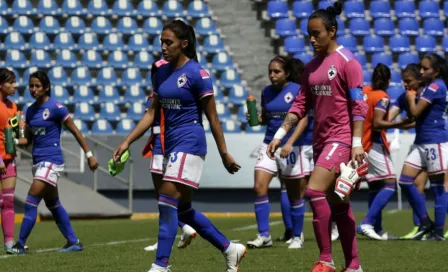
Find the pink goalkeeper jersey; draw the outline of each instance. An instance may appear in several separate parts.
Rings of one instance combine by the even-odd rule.
[[[338,142],[351,146],[352,138],[352,122],[358,120],[364,120],[367,112],[368,107],[363,98],[362,88],[363,84],[363,74],[361,66],[354,56],[352,52],[340,45],[334,52],[326,56],[317,56],[311,62],[306,65],[302,80],[301,90],[295,101],[289,111],[295,114],[300,118],[306,115],[311,106],[314,105],[314,116],[313,145],[316,150],[321,149],[326,143],[333,142]]]

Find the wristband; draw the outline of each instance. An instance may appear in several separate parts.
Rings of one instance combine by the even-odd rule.
[[[352,148],[361,147],[362,147],[362,139],[363,138],[359,137],[354,136],[353,138],[352,136]]]
[[[154,126],[153,129],[153,134],[160,134],[161,133],[161,129],[160,126]]]
[[[274,134],[274,139],[282,140],[287,133],[287,132],[284,128],[280,127],[277,131],[275,135]]]
[[[85,153],[86,158],[89,159],[91,157],[93,157],[93,153],[90,151],[89,151]]]

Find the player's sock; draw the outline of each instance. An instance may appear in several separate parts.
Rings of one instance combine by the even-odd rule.
[[[332,262],[331,245],[331,211],[324,192],[310,189],[306,189],[306,196],[308,197],[313,213],[313,226],[316,239],[318,246],[320,250],[320,254],[319,261],[329,262],[330,263]]]
[[[285,226],[285,230],[290,231],[293,229],[293,222],[291,216],[292,216],[291,205],[288,196],[286,188],[282,185],[281,192],[281,209],[284,226]]]
[[[178,227],[182,229],[185,224],[186,223],[184,223],[179,220],[178,223]]]
[[[70,222],[70,218],[64,207],[62,205],[58,197],[57,199],[48,201],[46,201],[46,205],[48,209],[49,209],[53,216],[56,224],[63,235],[66,239],[67,239],[68,243],[74,244],[78,243],[78,238],[74,232]]]
[[[215,227],[207,217],[200,212],[192,208],[191,203],[186,204],[182,204],[179,208],[179,219],[189,225],[196,230],[199,235],[208,241],[214,246],[222,252],[225,252],[229,245],[230,245],[230,241]]]
[[[399,181],[401,189],[407,194],[409,201],[409,202],[419,218],[422,224],[428,224],[429,220],[426,208],[425,203],[422,198],[420,193],[417,188],[414,184],[414,177],[409,176],[405,175],[401,175]]]
[[[342,248],[344,253],[346,265],[347,268],[357,270],[355,269],[359,269],[359,258],[356,237],[356,224],[354,216],[351,208],[350,203],[340,203],[332,206],[332,217],[338,226]]]
[[[24,217],[22,221],[21,227],[19,235],[18,243],[24,246],[28,237],[32,230],[35,224],[37,216],[37,209],[39,204],[41,200],[41,198],[36,196],[28,195],[26,199],[25,208],[25,213]]]
[[[296,237],[300,237],[303,230],[304,219],[305,207],[304,199],[302,197],[302,199],[291,202],[291,216],[293,227],[293,236]]]
[[[155,264],[163,267],[167,267],[172,249],[175,239],[177,233],[178,221],[177,207],[179,202],[176,198],[166,195],[160,194],[158,205],[159,209],[159,224],[158,245],[156,253],[156,259]]]
[[[6,244],[11,243],[14,239],[14,225],[15,221],[14,200],[14,188],[7,188],[9,189],[4,189],[2,190],[3,198],[3,202],[2,206],[1,215],[2,226],[4,237],[4,243]]]
[[[374,200],[366,216],[362,222],[360,223],[363,224],[370,224],[375,226],[380,229],[381,229],[381,225],[377,226],[377,221],[379,217],[382,213],[382,211],[388,202],[393,196],[395,194],[396,188],[396,184],[385,184],[385,186],[379,191]]]
[[[420,218],[419,218],[417,214],[413,209],[413,216],[414,226],[420,226],[421,224]],[[426,197],[425,193],[420,193],[420,195],[424,203],[426,203]]]
[[[434,196],[434,202],[435,200],[434,207],[435,220],[434,222],[435,226],[434,226],[436,231],[440,231],[443,234],[446,215],[446,194],[444,186],[444,182],[443,180],[439,180],[437,181],[431,181],[431,185],[430,189]]]
[[[269,225],[270,205],[268,195],[264,195],[264,196],[257,197],[255,201],[255,211],[256,219],[258,227],[259,234],[262,236],[269,237],[270,233]]]

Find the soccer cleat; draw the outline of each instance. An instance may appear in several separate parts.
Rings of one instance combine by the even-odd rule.
[[[359,268],[355,270],[356,269],[345,268],[340,272],[363,272],[362,268],[360,265]]]
[[[428,235],[423,237],[421,240],[424,241],[445,241],[445,239],[443,235],[443,232],[434,231]]]
[[[338,240],[339,238],[339,232],[337,226],[335,222],[333,222],[332,225],[331,236],[331,240],[334,241]]]
[[[24,246],[17,242],[12,248],[8,249],[6,249],[6,253],[10,255],[21,255],[25,254],[26,250],[25,250]]]
[[[74,252],[83,251],[83,246],[78,239],[77,243],[69,243],[69,242],[61,249],[57,251],[63,253],[68,252]]]
[[[313,268],[312,266],[311,272],[336,272],[336,269],[333,263],[323,262],[324,261],[319,261],[315,263],[314,262]]]
[[[144,248],[144,250],[149,252],[154,251],[156,251],[158,246],[158,242],[157,242],[153,245],[151,245]]]
[[[448,230],[446,233],[445,231],[444,238],[447,239],[448,239]]]
[[[362,224],[357,226],[357,233],[361,235],[363,235],[375,240],[383,240],[382,236],[378,235],[375,231],[373,226],[369,224]]]
[[[383,240],[399,240],[400,238],[392,234],[387,233],[389,232],[379,231],[381,232],[377,232],[378,235],[382,237]]]
[[[418,232],[419,226],[414,226],[414,228],[407,234],[399,238],[402,239],[406,240],[410,239]]]
[[[168,268],[170,267],[164,267],[157,265],[153,263],[151,269],[147,272],[170,272],[172,271]]]
[[[302,237],[293,237],[291,242],[289,246],[288,245],[288,249],[298,249],[303,247],[303,242],[301,238]]]
[[[190,244],[193,239],[197,237],[197,233],[193,228],[188,225],[184,225],[182,228],[183,233],[182,234],[178,243],[177,247],[180,248],[185,248]]]
[[[241,244],[237,243],[230,243],[229,247],[227,249],[224,253],[225,258],[226,260],[227,268],[226,272],[238,272],[239,270],[239,266],[243,258],[246,255],[247,251],[245,246]]]
[[[304,240],[304,236],[303,231],[300,236],[300,238],[303,244]],[[288,244],[291,244],[292,240],[292,238],[291,238],[284,243]]]
[[[277,237],[277,241],[283,241],[289,244],[293,236],[292,235],[292,230],[285,230],[284,235],[278,238]]]
[[[251,241],[247,242],[248,247],[251,248],[256,248],[271,247],[272,245],[272,241],[271,236],[266,237],[259,234],[258,234],[256,239]]]
[[[433,223],[431,222],[427,223],[429,224],[424,224],[420,225],[419,229],[418,230],[410,239],[413,240],[421,240],[425,234],[429,234],[433,229]]]

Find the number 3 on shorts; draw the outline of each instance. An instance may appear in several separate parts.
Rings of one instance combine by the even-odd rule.
[[[429,148],[431,149],[425,148],[425,152],[427,161],[431,160],[435,160],[437,158],[437,154],[436,153],[435,148]]]
[[[334,153],[339,145],[338,143],[332,143],[332,147],[333,146],[329,153],[327,154],[326,159],[326,160],[330,160],[331,157]]]

